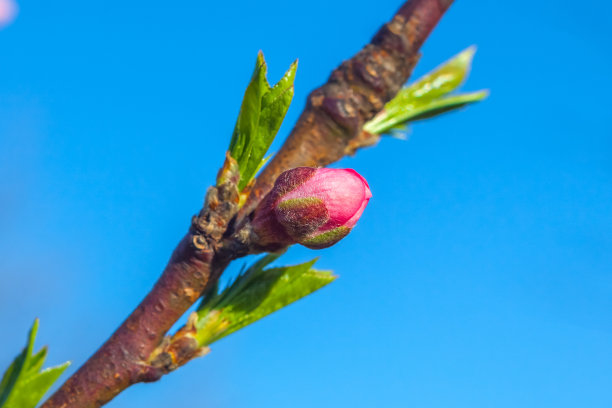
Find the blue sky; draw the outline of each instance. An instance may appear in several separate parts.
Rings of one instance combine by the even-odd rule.
[[[196,404],[207,407],[496,407],[611,407],[612,401],[612,129],[609,100],[612,53],[609,3],[597,0],[587,3],[564,1],[459,1],[451,8],[425,46],[415,76],[424,73],[471,44],[478,46],[473,70],[464,90],[491,89],[489,100],[465,110],[414,126],[408,141],[389,139],[337,165],[356,169],[367,178],[374,196],[355,230],[335,248],[317,252],[295,247],[281,260],[288,265],[320,256],[319,268],[333,269],[341,278],[318,293],[214,345],[211,353],[154,384],[135,386],[108,405],[115,408]],[[152,286],[219,168],[258,49],[265,51],[271,81],[276,81],[295,58],[300,58],[295,99],[273,149],[277,149],[301,111],[308,92],[325,81],[331,69],[356,52],[398,8],[401,2],[310,1],[307,5],[282,1],[205,3],[193,1],[51,2],[20,0],[18,18],[0,32],[0,323],[6,330],[0,338],[0,367],[6,367],[21,347],[34,316],[42,318],[38,345],[50,344],[50,364],[72,359],[74,371],[107,337]],[[240,260],[227,273],[236,273]]]

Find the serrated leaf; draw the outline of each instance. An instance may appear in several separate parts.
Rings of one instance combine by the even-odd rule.
[[[41,371],[45,359],[47,354],[47,350],[45,346],[37,353],[33,355],[33,347],[39,324],[38,318],[36,319],[29,333],[27,343],[24,349],[15,359],[9,368],[5,373],[0,384],[0,408],[34,408],[48,390],[61,374],[69,365],[68,363]]]
[[[453,91],[464,81],[469,72],[476,47],[472,46],[463,51],[431,72],[399,91],[395,98],[386,104],[384,109],[371,120],[364,125],[364,131],[374,134],[392,134],[397,129],[406,126],[409,122],[430,118],[482,100],[488,95],[488,91],[480,91],[464,94],[448,95]]]
[[[264,257],[238,276],[224,291],[219,294],[205,298],[198,311],[197,333],[196,337],[202,346],[206,346],[306,296],[333,281],[336,277],[329,271],[319,271],[312,268],[316,260],[298,265],[264,269],[272,262],[278,258],[278,254],[272,254]]]
[[[257,172],[262,165],[264,157],[278,132],[291,103],[294,95],[294,90],[293,83],[298,62],[294,62],[283,77],[268,93],[264,94],[262,101],[259,122],[257,130],[257,138],[253,141],[253,145],[248,163],[244,173],[244,179],[241,175],[241,181],[238,188],[242,190]]]
[[[229,147],[230,154],[239,164],[241,172],[245,169],[252,146],[252,140],[257,131],[261,107],[261,101],[264,94],[270,90],[266,78],[267,67],[262,53],[259,51],[254,70],[249,84],[245,92],[233,135]]]
[[[208,293],[203,299],[201,304],[198,309],[198,313],[202,312],[204,314],[213,309],[222,309],[236,299],[242,291],[243,292],[252,280],[257,278],[258,274],[262,273],[265,267],[277,259],[281,254],[277,253],[269,254],[261,258],[247,269],[244,266],[237,277],[220,293]]]
[[[291,64],[289,68],[283,76],[270,90],[266,95],[265,93],[262,103],[263,107],[269,105],[275,100],[283,93],[288,90],[293,88],[296,73],[298,64],[297,60]]]
[[[238,162],[240,173],[239,190],[245,189],[260,167],[263,159],[282,123],[293,97],[293,86],[297,65],[297,61],[292,64],[289,69],[277,84],[271,87],[266,78],[267,67],[262,53],[259,52],[255,68],[249,84],[245,93],[230,145],[229,151],[231,156]]]

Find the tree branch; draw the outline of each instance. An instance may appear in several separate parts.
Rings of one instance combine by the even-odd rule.
[[[270,190],[279,174],[286,170],[301,166],[325,166],[338,160],[360,147],[374,144],[376,139],[362,133],[362,126],[384,107],[385,103],[392,99],[408,79],[419,57],[419,49],[453,0],[411,0],[404,4],[389,23],[385,24],[373,38],[371,42],[352,58],[346,61],[333,71],[327,83],[312,92],[308,97],[307,105],[287,140],[258,177],[247,203],[240,213],[244,216],[251,212],[264,195]]]
[[[135,383],[155,381],[171,369],[172,364],[165,363],[158,358],[153,361],[154,353],[163,340],[166,333],[172,326],[202,294],[209,284],[217,279],[231,260],[234,252],[223,247],[221,242],[229,221],[236,212],[238,200],[236,186],[230,183],[210,189],[203,209],[199,216],[193,218],[192,225],[173,253],[162,275],[148,295],[99,350],[41,407],[47,408],[66,407],[90,408],[98,407],[109,401],[126,388]],[[190,352],[197,353],[195,348]]]
[[[164,374],[198,355],[197,345],[187,335],[189,328],[182,328],[180,339],[187,341],[170,345],[163,339],[169,329],[220,275],[231,260],[246,254],[240,244],[229,239],[233,232],[228,230],[237,211],[238,198],[235,184],[230,182],[210,189],[203,210],[193,220],[190,230],[178,245],[163,273],[149,294],[106,342],[41,408],[96,408],[106,403],[132,384],[157,380]],[[408,78],[418,59],[418,50],[453,0],[410,0],[404,4],[391,21],[381,28],[368,45],[355,56],[333,71],[327,83],[310,94],[307,105],[291,134],[281,149],[258,178],[247,203],[241,210],[240,217],[248,215],[270,189],[278,175],[285,170],[300,166],[326,166],[358,148],[373,143],[372,138],[362,132],[362,126],[378,112],[398,91]]]

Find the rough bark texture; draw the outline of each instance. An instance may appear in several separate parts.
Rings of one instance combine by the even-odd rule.
[[[212,261],[210,253],[199,253],[191,244],[188,234],[179,245],[162,276],[148,295],[112,336],[63,386],[43,407],[97,407],[109,401],[122,390],[135,383],[145,381],[153,381],[159,378],[162,373],[147,362],[149,356],[161,342],[165,334],[171,327],[197,299],[209,279]]]
[[[169,329],[219,276],[230,261],[251,251],[256,245],[245,249],[244,239],[240,238],[250,224],[234,219],[239,201],[234,179],[210,190],[204,207],[199,216],[194,217],[191,228],[175,250],[163,274],[149,294],[110,338],[41,408],[92,408],[101,406],[134,383],[153,381],[201,353],[193,339],[188,325],[171,339],[164,337]],[[418,58],[418,49],[453,0],[409,0],[397,13],[391,21],[382,28],[362,51],[333,71],[327,83],[310,94],[307,105],[296,126],[280,151],[261,174],[241,214],[248,215],[272,186],[277,176],[285,170],[300,166],[324,166],[363,146],[373,144],[377,139],[361,131],[363,124],[374,116],[393,97],[408,78]],[[227,174],[222,172],[219,179],[223,180]]]
[[[382,109],[385,103],[392,99],[407,80],[420,55],[418,50],[453,0],[413,0],[405,3],[389,23],[385,24],[373,38],[371,42],[352,58],[346,61],[333,71],[327,83],[315,90],[309,95],[306,108],[283,146],[258,177],[246,206],[242,211],[242,215],[247,215],[271,188],[279,174],[288,169],[301,166],[325,166],[340,159],[360,147],[373,144],[376,140],[361,132],[363,125]]]
[[[107,341],[42,407],[47,408],[65,407],[84,408],[99,407],[109,401],[126,388],[135,383],[156,381],[165,373],[187,361],[200,351],[191,344],[174,343],[170,349],[162,350],[161,356],[171,356],[170,361],[160,359],[159,346],[163,344],[164,336],[173,325],[201,295],[209,283],[217,279],[230,261],[232,251],[223,249],[221,243],[230,218],[236,213],[238,199],[236,187],[230,183],[225,186],[210,188],[203,211],[193,219],[191,228],[175,249],[162,275],[148,295]]]

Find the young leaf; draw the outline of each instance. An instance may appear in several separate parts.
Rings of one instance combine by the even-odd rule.
[[[396,129],[405,129],[408,123],[433,117],[449,111],[458,109],[469,104],[477,102],[487,97],[488,91],[481,91],[464,94],[448,95],[453,91],[464,81],[469,72],[476,47],[472,46],[463,51],[431,72],[399,91],[395,98],[386,104],[384,109],[371,120],[364,125],[364,131],[374,134],[393,134]]]
[[[261,166],[263,159],[282,123],[293,97],[293,85],[298,62],[293,63],[283,77],[275,86],[271,87],[266,78],[267,66],[261,51],[257,58],[256,65],[249,84],[246,90],[230,144],[229,150],[230,154],[238,163],[240,174],[239,190],[243,190],[253,178],[257,171]]]
[[[470,104],[485,99],[488,95],[488,91],[478,91],[476,92],[446,96],[426,101],[422,103],[417,103],[405,106],[403,110],[397,111],[394,115],[377,122],[376,126],[377,130],[375,133],[387,133],[400,128],[404,130],[409,122],[431,118],[450,111],[455,110]]]
[[[203,300],[198,311],[197,333],[196,337],[201,346],[206,346],[278,310],[300,299],[321,288],[337,278],[330,272],[311,269],[316,260],[298,265],[264,269],[272,262],[278,258],[279,254],[271,254],[262,258],[245,271],[241,272],[234,282],[219,294],[209,293]]]
[[[267,67],[261,51],[257,57],[256,64],[249,84],[246,89],[230,145],[230,155],[239,163],[241,174],[246,167],[253,144],[253,140],[257,134],[257,130],[261,108],[261,101],[264,94],[269,91],[269,85],[266,79],[266,75]]]
[[[421,99],[419,100],[432,99],[448,94],[458,88],[468,76],[476,50],[476,46],[470,46],[416,81],[405,89],[410,95],[410,100]]]
[[[297,67],[297,62],[293,62],[290,67],[283,77],[270,91],[263,95],[260,116],[257,131],[257,138],[254,139],[250,158],[245,171],[245,178],[241,177],[240,189],[244,188],[257,172],[261,166],[265,155],[273,141],[281,125],[291,103],[294,93],[294,89],[293,84]]]
[[[24,349],[14,360],[5,373],[0,384],[0,408],[34,408],[57,379],[68,366],[68,362],[58,366],[41,370],[48,351],[45,347],[35,354],[33,354],[33,347],[39,324],[38,318],[36,319],[29,333],[27,343]]]

